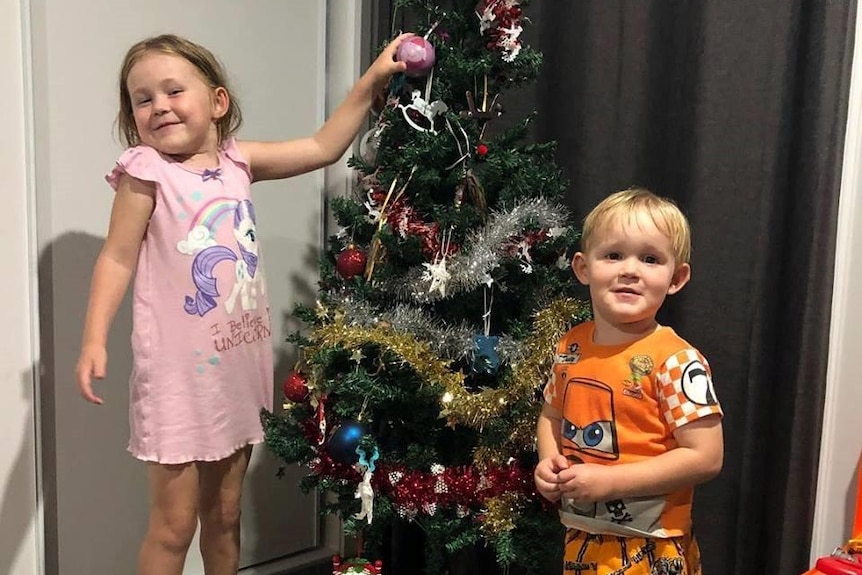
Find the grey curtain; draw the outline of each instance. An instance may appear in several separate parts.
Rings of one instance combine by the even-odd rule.
[[[710,362],[725,413],[726,462],[721,476],[696,490],[695,527],[703,549],[705,574],[798,575],[807,569],[815,493],[827,356],[837,212],[856,2],[784,0],[679,2],[671,0],[635,1],[594,0],[570,2],[533,2],[528,9],[535,25],[529,32],[532,43],[545,53],[546,63],[539,87],[514,105],[531,105],[539,111],[535,138],[559,141],[558,160],[571,181],[570,205],[581,217],[607,193],[638,183],[677,200],[689,215],[693,228],[693,281],[670,301],[661,318],[702,350]]]
[[[638,184],[675,199],[689,215],[693,228],[693,282],[668,301],[660,318],[703,351],[709,360],[725,415],[726,462],[720,477],[696,489],[695,528],[703,550],[705,575],[799,575],[808,568],[826,369],[838,199],[856,9],[856,0],[705,0],[690,2],[674,0],[534,0],[524,11],[531,21],[523,39],[546,55],[541,81],[501,100],[513,118],[538,110],[532,137],[537,141],[558,141],[558,161],[570,181],[569,205],[579,219],[607,193]],[[382,34],[405,27],[386,0],[374,2],[374,19]],[[547,573],[560,573],[557,563]]]

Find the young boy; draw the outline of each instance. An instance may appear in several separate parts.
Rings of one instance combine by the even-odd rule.
[[[566,527],[564,573],[570,575],[633,575],[670,574],[699,575],[701,571],[699,550],[691,529],[692,487],[713,477],[720,471],[723,459],[722,412],[714,394],[710,369],[704,357],[670,328],[659,325],[655,317],[666,296],[679,292],[690,279],[690,230],[687,220],[675,204],[644,189],[630,189],[612,194],[591,211],[583,223],[581,250],[573,256],[572,267],[578,280],[589,287],[594,319],[577,326],[562,337],[544,394],[545,401],[537,426],[539,460],[534,476],[537,491],[550,501],[560,503],[560,519]]]

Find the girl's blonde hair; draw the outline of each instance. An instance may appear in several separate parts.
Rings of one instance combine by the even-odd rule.
[[[237,131],[242,123],[242,115],[238,101],[230,91],[223,66],[209,50],[189,40],[170,34],[166,34],[145,39],[133,45],[125,55],[119,77],[119,90],[120,102],[117,122],[119,137],[126,146],[135,146],[141,143],[134,119],[134,112],[127,84],[129,74],[133,66],[145,55],[150,52],[157,52],[181,57],[191,63],[200,73],[205,82],[213,89],[222,86],[228,93],[229,107],[225,114],[216,121],[219,144]]]
[[[676,204],[670,199],[659,197],[647,189],[636,187],[614,193],[604,199],[586,217],[583,224],[581,240],[581,250],[587,252],[596,233],[615,223],[636,223],[638,215],[647,215],[655,225],[671,242],[676,264],[689,263],[691,252],[691,234],[688,220]]]

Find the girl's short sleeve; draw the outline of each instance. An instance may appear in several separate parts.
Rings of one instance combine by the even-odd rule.
[[[222,144],[222,149],[225,156],[232,162],[243,170],[248,177],[250,182],[253,180],[248,160],[243,156],[238,147],[235,138],[231,137]]]
[[[113,169],[104,177],[113,190],[116,191],[122,174],[127,174],[137,179],[144,181],[153,182],[157,182],[157,172],[159,164],[159,159],[158,152],[153,148],[146,146],[138,146],[128,149],[121,155]]]

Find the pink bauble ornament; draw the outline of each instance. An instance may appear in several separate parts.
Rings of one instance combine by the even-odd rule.
[[[420,77],[428,74],[434,65],[436,58],[436,54],[434,46],[424,38],[419,36],[414,36],[401,42],[396,54],[396,59],[405,63],[407,66],[405,74],[410,77]]]
[[[352,245],[350,245],[336,257],[336,270],[343,279],[349,280],[355,276],[360,275],[364,273],[367,261],[366,253]]]

